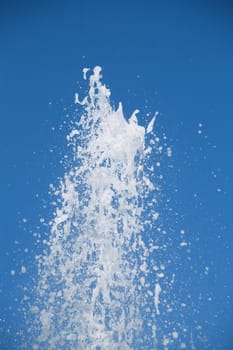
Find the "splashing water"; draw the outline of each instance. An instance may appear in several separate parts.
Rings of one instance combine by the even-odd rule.
[[[72,150],[72,158],[58,189],[52,188],[58,204],[51,225],[51,231],[42,255],[38,256],[38,282],[35,288],[35,299],[29,308],[34,320],[29,329],[33,349],[79,349],[102,350],[157,349],[156,330],[156,319],[160,313],[160,295],[162,291],[159,281],[151,278],[151,270],[157,270],[153,266],[150,254],[158,248],[144,238],[148,227],[152,228],[159,215],[155,212],[156,194],[155,185],[149,177],[146,163],[155,141],[146,148],[145,143],[146,138],[152,132],[156,114],[146,129],[137,123],[136,110],[128,121],[124,118],[121,103],[116,111],[109,102],[110,92],[101,82],[101,68],[96,66],[89,78],[89,93],[81,102],[77,93],[74,101],[82,107],[82,116],[72,124],[72,129],[67,137],[68,143]],[[177,338],[178,334],[174,332],[173,339]],[[84,69],[84,80],[88,69]],[[164,341],[164,349],[169,342]]]

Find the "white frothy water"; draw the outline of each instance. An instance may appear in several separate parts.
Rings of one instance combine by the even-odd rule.
[[[33,349],[70,349],[75,350],[88,349],[93,350],[156,349],[156,318],[160,313],[159,307],[162,290],[160,284],[155,281],[148,282],[148,274],[153,267],[148,265],[150,253],[159,248],[145,242],[143,234],[146,225],[151,227],[158,218],[158,213],[153,209],[156,198],[150,199],[151,220],[144,221],[144,213],[149,210],[147,199],[154,187],[145,168],[145,159],[151,153],[154,141],[150,147],[145,148],[145,135],[152,132],[156,114],[146,128],[137,124],[137,109],[128,121],[124,117],[121,103],[116,111],[109,102],[110,92],[101,82],[101,68],[96,66],[89,78],[89,93],[82,101],[75,94],[75,102],[82,106],[82,116],[72,124],[72,129],[67,137],[68,144],[72,149],[72,158],[58,189],[52,187],[53,194],[57,197],[57,205],[51,225],[51,231],[43,254],[37,257],[38,263],[38,283],[35,289],[36,297],[30,308],[34,319],[29,331],[33,340]],[[83,69],[85,79],[89,69]],[[151,317],[143,315],[147,312]]]

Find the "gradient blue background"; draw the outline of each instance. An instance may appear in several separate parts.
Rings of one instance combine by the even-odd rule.
[[[233,236],[232,223],[233,165],[232,161],[233,141],[233,5],[226,1],[76,1],[0,1],[0,113],[1,117],[0,138],[1,177],[0,186],[0,274],[0,309],[2,313],[0,325],[0,349],[15,350],[12,334],[18,328],[20,320],[15,299],[21,295],[16,286],[27,282],[27,275],[19,274],[22,262],[28,267],[29,273],[33,273],[34,240],[33,235],[39,225],[39,217],[50,217],[51,207],[46,208],[49,184],[56,183],[57,176],[62,175],[62,166],[58,164],[65,147],[65,126],[61,130],[60,125],[64,122],[73,102],[73,96],[82,80],[81,68],[99,65],[103,66],[104,82],[111,88],[113,102],[122,101],[126,117],[136,108],[141,109],[140,122],[146,125],[150,119],[145,113],[160,111],[157,126],[160,133],[165,132],[173,148],[172,168],[163,167],[165,197],[171,199],[171,206],[179,215],[169,218],[172,232],[184,228],[192,247],[191,254],[192,262],[181,261],[180,276],[189,282],[193,302],[199,304],[199,312],[194,315],[204,324],[203,328],[208,337],[206,346],[197,348],[229,350],[233,349]],[[198,123],[203,123],[202,134],[198,134]],[[204,267],[209,265],[209,274],[204,276]],[[9,274],[13,268],[16,272],[16,277]],[[206,300],[207,296],[213,297],[209,304]],[[29,247],[29,255],[22,251]],[[218,176],[213,178],[212,171]]]

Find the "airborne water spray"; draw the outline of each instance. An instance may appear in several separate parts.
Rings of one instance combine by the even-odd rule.
[[[110,91],[101,82],[101,67],[95,67],[89,78],[89,90],[87,95],[81,102],[75,94],[75,101],[81,109],[77,119],[73,120],[71,129],[66,138],[72,154],[66,166],[65,173],[57,188],[50,186],[57,203],[53,218],[50,223],[50,232],[42,254],[37,256],[38,270],[38,281],[33,291],[34,295],[30,304],[31,317],[29,327],[30,345],[34,350],[53,349],[89,350],[160,349],[168,349],[168,344],[174,344],[179,334],[173,330],[170,339],[164,335],[158,339],[157,320],[160,315],[160,303],[162,291],[160,280],[164,275],[165,265],[157,266],[154,261],[155,256],[160,247],[154,243],[154,236],[149,237],[148,232],[156,232],[157,204],[156,166],[148,162],[151,153],[162,153],[153,131],[156,114],[151,120],[146,129],[137,123],[137,109],[127,121],[124,117],[121,103],[116,111],[110,104]],[[167,155],[171,156],[171,149],[167,148]],[[84,69],[84,80],[88,71]],[[168,301],[166,307],[170,307]]]

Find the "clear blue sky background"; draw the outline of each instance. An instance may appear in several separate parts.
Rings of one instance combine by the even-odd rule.
[[[46,202],[49,183],[56,182],[57,175],[62,175],[62,169],[59,165],[60,153],[64,153],[65,131],[58,128],[65,119],[66,110],[73,102],[73,95],[82,79],[81,71],[83,67],[93,67],[98,64],[103,67],[104,80],[111,89],[114,103],[123,102],[125,114],[129,116],[136,107],[142,111],[140,119],[145,125],[150,119],[144,115],[157,109],[160,113],[157,126],[161,133],[165,131],[173,147],[173,169],[162,168],[167,185],[163,187],[165,195],[171,199],[171,207],[181,215],[177,223],[173,223],[174,230],[185,229],[192,244],[192,275],[189,267],[184,267],[184,279],[189,279],[194,300],[199,300],[201,312],[196,316],[204,323],[209,340],[206,349],[232,350],[233,344],[233,263],[233,227],[232,223],[233,165],[232,161],[233,141],[233,5],[226,1],[122,1],[0,1],[0,157],[1,161],[0,202],[0,274],[0,305],[5,320],[0,327],[0,343],[3,349],[14,350],[14,345],[6,331],[7,325],[17,328],[18,316],[15,304],[10,311],[14,296],[18,295],[15,289],[17,283],[21,284],[28,278],[19,274],[21,259],[28,265],[33,257],[33,252],[24,257],[23,248],[32,248],[32,235],[41,216],[49,215],[52,211],[41,206]],[[209,275],[202,279],[205,266],[209,266]],[[199,123],[203,123],[202,134],[198,135]],[[212,296],[212,303],[205,302],[208,295]],[[16,277],[9,275],[12,269],[16,270]],[[200,292],[205,296],[200,301]]]

